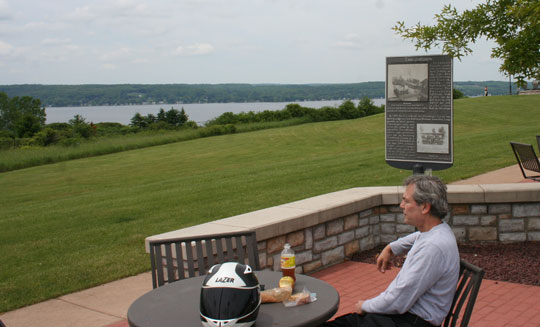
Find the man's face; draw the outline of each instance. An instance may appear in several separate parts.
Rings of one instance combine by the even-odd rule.
[[[409,225],[417,227],[421,226],[424,221],[425,213],[424,214],[425,204],[418,205],[413,198],[413,196],[415,189],[415,184],[409,184],[406,188],[405,192],[402,198],[400,206],[402,208],[404,216],[404,222]]]

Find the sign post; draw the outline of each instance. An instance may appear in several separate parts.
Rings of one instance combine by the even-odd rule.
[[[428,56],[386,57],[386,90],[385,131],[386,161],[390,166],[401,169],[412,170],[416,174],[424,173],[425,169],[438,170],[447,169],[453,165],[453,73],[452,58],[445,55]]]

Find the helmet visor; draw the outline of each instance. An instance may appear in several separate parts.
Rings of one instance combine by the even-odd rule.
[[[227,288],[201,288],[200,310],[201,314],[206,317],[219,320],[233,319],[237,319],[249,314],[256,309],[259,304],[259,287],[249,289]]]

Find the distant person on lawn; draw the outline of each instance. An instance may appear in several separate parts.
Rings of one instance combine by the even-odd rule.
[[[458,247],[453,231],[442,219],[447,215],[448,209],[446,186],[438,178],[424,175],[414,175],[403,181],[406,188],[400,206],[403,210],[404,222],[415,227],[418,231],[388,244],[377,257],[377,268],[383,273],[390,268],[390,260],[393,255],[408,255],[399,273],[383,293],[373,298],[359,301],[356,305],[356,312],[339,317],[332,321],[326,322],[324,326],[338,327],[347,326],[376,327],[410,326],[440,326],[449,312],[458,281],[460,268]]]

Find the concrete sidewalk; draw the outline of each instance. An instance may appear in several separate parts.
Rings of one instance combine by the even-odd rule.
[[[2,314],[0,318],[7,327],[43,327],[47,326],[62,327],[123,327],[128,326],[126,318],[127,310],[133,301],[152,289],[151,273],[144,273],[139,275],[127,278],[57,298]],[[345,313],[351,310],[358,299],[374,295],[383,290],[391,279],[392,274],[380,275],[372,265],[346,262],[313,274],[315,277],[325,280],[337,288],[341,296],[341,303],[338,313]],[[473,316],[473,321],[470,326],[487,326],[486,324],[474,323],[484,313],[499,311],[504,316],[509,315],[508,303],[516,303],[515,299],[503,300],[506,294],[517,294],[526,295],[526,301],[531,306],[512,307],[524,317],[534,318],[537,323],[533,324],[518,324],[514,326],[540,326],[540,287],[528,286],[517,284],[486,281],[484,285]],[[525,181],[518,166],[515,165],[454,183],[452,184],[484,184],[517,183]],[[505,321],[502,316],[498,321],[491,321],[490,326],[513,326],[510,324],[500,324],[501,321]],[[372,280],[368,285],[362,286],[357,280]],[[486,299],[500,299],[492,301]]]

